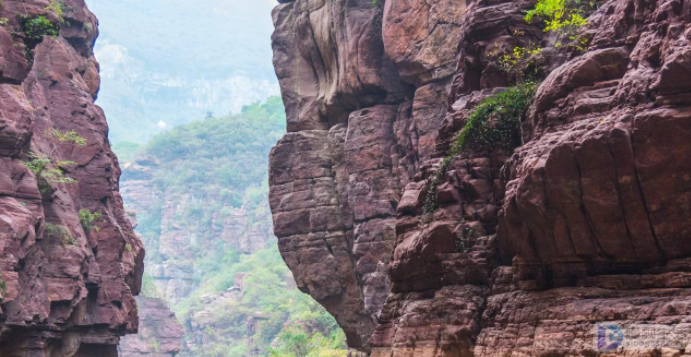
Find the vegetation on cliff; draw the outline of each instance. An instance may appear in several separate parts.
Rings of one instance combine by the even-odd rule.
[[[522,144],[520,126],[532,102],[537,86],[534,82],[524,82],[486,99],[471,112],[463,129],[459,132],[453,145],[447,154],[429,185],[424,206],[425,213],[430,216],[436,209],[436,191],[446,174],[447,169],[454,159],[467,150],[488,150],[500,149],[509,153]]]

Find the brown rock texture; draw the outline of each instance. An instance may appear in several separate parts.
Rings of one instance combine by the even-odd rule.
[[[691,259],[688,195],[691,169],[691,3],[675,0],[604,0],[579,31],[591,39],[586,51],[575,51],[555,45],[557,40],[523,18],[534,3],[517,1],[372,0],[284,0],[274,11],[274,62],[286,106],[289,133],[273,148],[270,165],[270,199],[279,247],[300,288],[323,304],[345,330],[349,347],[377,357],[460,356],[602,356],[595,342],[597,323],[648,326],[653,338],[663,338],[665,328],[688,329]],[[512,153],[471,148],[452,160],[434,195],[438,208],[430,218],[422,211],[429,185],[458,132],[480,101],[510,85],[515,79],[490,60],[492,50],[539,43],[548,59],[536,71],[543,79],[522,127],[524,144]],[[635,350],[617,350],[614,354],[633,356],[680,356],[691,348],[653,346]]]
[[[136,332],[138,324],[137,309],[134,297],[140,290],[144,255],[143,247],[127,219],[118,190],[120,168],[107,140],[108,127],[103,111],[93,103],[99,88],[98,64],[93,56],[92,46],[97,34],[97,20],[82,0],[63,0],[63,21],[48,8],[47,0],[4,0],[0,9],[0,17],[7,21],[0,29],[0,182],[0,276],[2,281],[0,299],[0,355],[4,357],[25,356],[117,356],[117,345],[121,335]],[[77,181],[72,183],[51,183],[50,187],[40,190],[37,178],[26,166],[31,154],[47,156],[55,163],[59,160],[75,162],[64,166],[64,176]],[[19,15],[34,19],[41,15],[60,27],[59,35],[32,39],[22,28]],[[82,226],[78,212],[84,208],[102,215],[92,223],[96,227]],[[67,133],[73,130],[86,141],[84,145],[59,140],[54,132]]]
[[[137,301],[139,309],[140,325],[139,331],[137,335],[128,335],[123,338],[119,347],[120,357],[140,357],[144,356],[153,357],[174,357],[180,352],[184,330],[164,301],[159,299],[144,297],[138,297]]]

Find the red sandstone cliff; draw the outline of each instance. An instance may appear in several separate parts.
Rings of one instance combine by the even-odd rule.
[[[593,341],[594,325],[607,320],[625,327],[635,323],[656,327],[685,327],[690,322],[691,268],[691,233],[689,229],[691,166],[691,2],[676,0],[605,0],[580,31],[591,39],[585,52],[566,51],[536,25],[525,23],[524,14],[534,3],[505,1],[421,0],[364,0],[281,1],[274,13],[274,62],[286,107],[289,133],[273,148],[270,165],[271,205],[280,249],[300,288],[322,303],[345,329],[350,347],[374,356],[570,356],[599,354]],[[549,57],[537,70],[544,77],[522,127],[524,145],[508,155],[500,150],[470,150],[451,161],[432,200],[439,207],[429,220],[423,220],[427,188],[460,129],[481,100],[509,85],[512,79],[489,60],[495,48],[522,46],[539,42]],[[689,348],[675,351],[652,349],[620,353],[640,356],[679,355]]]
[[[165,301],[159,299],[146,297],[138,297],[137,301],[139,309],[140,325],[139,332],[135,335],[127,335],[122,339],[119,347],[120,357],[173,357],[178,355],[181,350],[184,331],[173,312],[171,312]]]
[[[2,279],[0,301],[0,355],[4,357],[21,356],[116,356],[119,336],[136,331],[138,323],[135,295],[140,289],[144,254],[141,242],[136,238],[126,217],[118,190],[119,166],[106,138],[108,129],[103,111],[93,103],[99,88],[98,64],[93,56],[92,46],[97,34],[97,20],[82,0],[62,0],[62,15],[46,0],[4,0],[0,5],[0,113],[0,273]],[[38,177],[26,165],[38,157],[49,163],[45,170],[57,170]],[[93,221],[80,221],[79,210],[95,214]],[[43,23],[33,27],[21,24],[28,19]],[[48,27],[57,32],[41,36]]]

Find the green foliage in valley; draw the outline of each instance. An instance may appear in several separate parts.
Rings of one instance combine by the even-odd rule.
[[[282,259],[275,244],[249,255],[240,254],[231,248],[223,249],[214,249],[215,253],[199,261],[199,273],[204,279],[199,289],[188,299],[174,307],[175,312],[183,321],[196,314],[205,317],[194,322],[204,324],[209,341],[201,348],[192,350],[193,355],[207,357],[248,356],[313,357],[346,356],[345,337],[330,314],[307,295],[288,285],[291,278],[289,271]],[[204,295],[221,293],[230,289],[238,289],[237,295],[228,294],[223,298],[210,304],[203,301]],[[249,331],[248,320],[257,321],[253,331]],[[246,339],[251,336],[249,346]],[[201,311],[212,313],[197,314]]]
[[[117,153],[118,158],[121,162],[125,162],[133,160],[138,154],[138,152],[142,145],[138,143],[129,141],[121,141],[117,143],[112,146],[113,151]]]
[[[214,196],[220,196],[237,207],[241,206],[244,190],[266,180],[268,154],[271,148],[285,131],[285,113],[280,98],[272,97],[263,105],[255,104],[244,108],[241,114],[218,118],[210,118],[178,127],[153,138],[145,147],[145,154],[153,156],[166,163],[168,170],[157,177],[158,184],[171,190],[202,193]],[[231,188],[233,192],[222,191]]]
[[[192,356],[210,357],[259,356],[300,357],[342,357],[346,356],[344,336],[332,316],[313,300],[295,287],[290,273],[278,251],[275,239],[271,234],[271,220],[268,204],[268,185],[267,172],[269,151],[285,131],[285,112],[280,98],[272,97],[265,103],[246,106],[240,114],[223,117],[210,117],[161,133],[142,147],[129,142],[113,146],[125,168],[131,160],[144,157],[159,164],[150,172],[157,192],[165,192],[166,202],[160,197],[144,211],[137,212],[138,231],[144,238],[148,263],[180,267],[193,272],[198,286],[190,296],[171,306],[186,330],[186,338]],[[239,220],[246,226],[234,228],[236,234],[262,234],[268,247],[250,254],[243,253],[220,237],[225,219],[239,213],[245,216]],[[192,243],[184,249],[194,257],[190,259],[160,254],[158,247],[161,237],[172,229],[190,234]],[[157,288],[155,277],[145,271],[142,295],[165,299],[165,293]],[[172,196],[178,204],[173,214],[168,204]],[[127,168],[123,176],[124,181],[138,177],[130,177]],[[204,334],[204,343],[199,342],[199,334]]]

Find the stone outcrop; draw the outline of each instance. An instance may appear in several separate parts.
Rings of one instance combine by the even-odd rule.
[[[312,1],[283,1],[274,11],[274,62],[285,100],[289,132],[270,153],[270,199],[279,247],[300,288],[328,308],[346,332],[349,347],[371,356],[558,356],[597,355],[596,324],[609,321],[624,328],[640,324],[648,326],[654,338],[664,338],[666,328],[686,328],[691,317],[688,308],[690,257],[687,188],[691,179],[689,118],[691,113],[691,5],[677,0],[604,0],[579,32],[591,40],[583,52],[567,47],[523,18],[533,2],[385,0]],[[546,58],[535,71],[542,79],[521,130],[524,144],[512,153],[473,147],[451,161],[434,194],[435,211],[429,216],[423,208],[430,184],[459,131],[480,101],[503,90],[517,79],[491,60],[495,50],[540,43]],[[617,353],[635,356],[681,355],[689,348],[665,349],[655,346]]]
[[[144,255],[142,243],[135,235],[125,213],[118,190],[120,168],[107,140],[108,127],[103,111],[93,103],[99,88],[98,64],[93,56],[92,46],[97,34],[97,21],[82,0],[66,0],[62,2],[62,18],[47,7],[50,2],[43,0],[4,0],[0,7],[3,25],[0,29],[0,190],[0,352],[3,357],[24,356],[116,356],[119,338],[124,334],[136,332],[138,324],[137,309],[134,297],[140,290]],[[41,36],[40,26],[25,26],[26,21],[43,21],[41,16],[60,32]],[[49,161],[48,172],[29,168],[29,162],[36,160]],[[80,209],[101,215],[92,222],[80,220]],[[59,135],[79,136],[79,140],[71,140]]]
[[[121,341],[119,349],[121,357],[174,357],[180,352],[184,333],[183,328],[163,300],[145,297],[138,297],[137,301],[139,308],[140,326],[138,334],[125,336]]]

